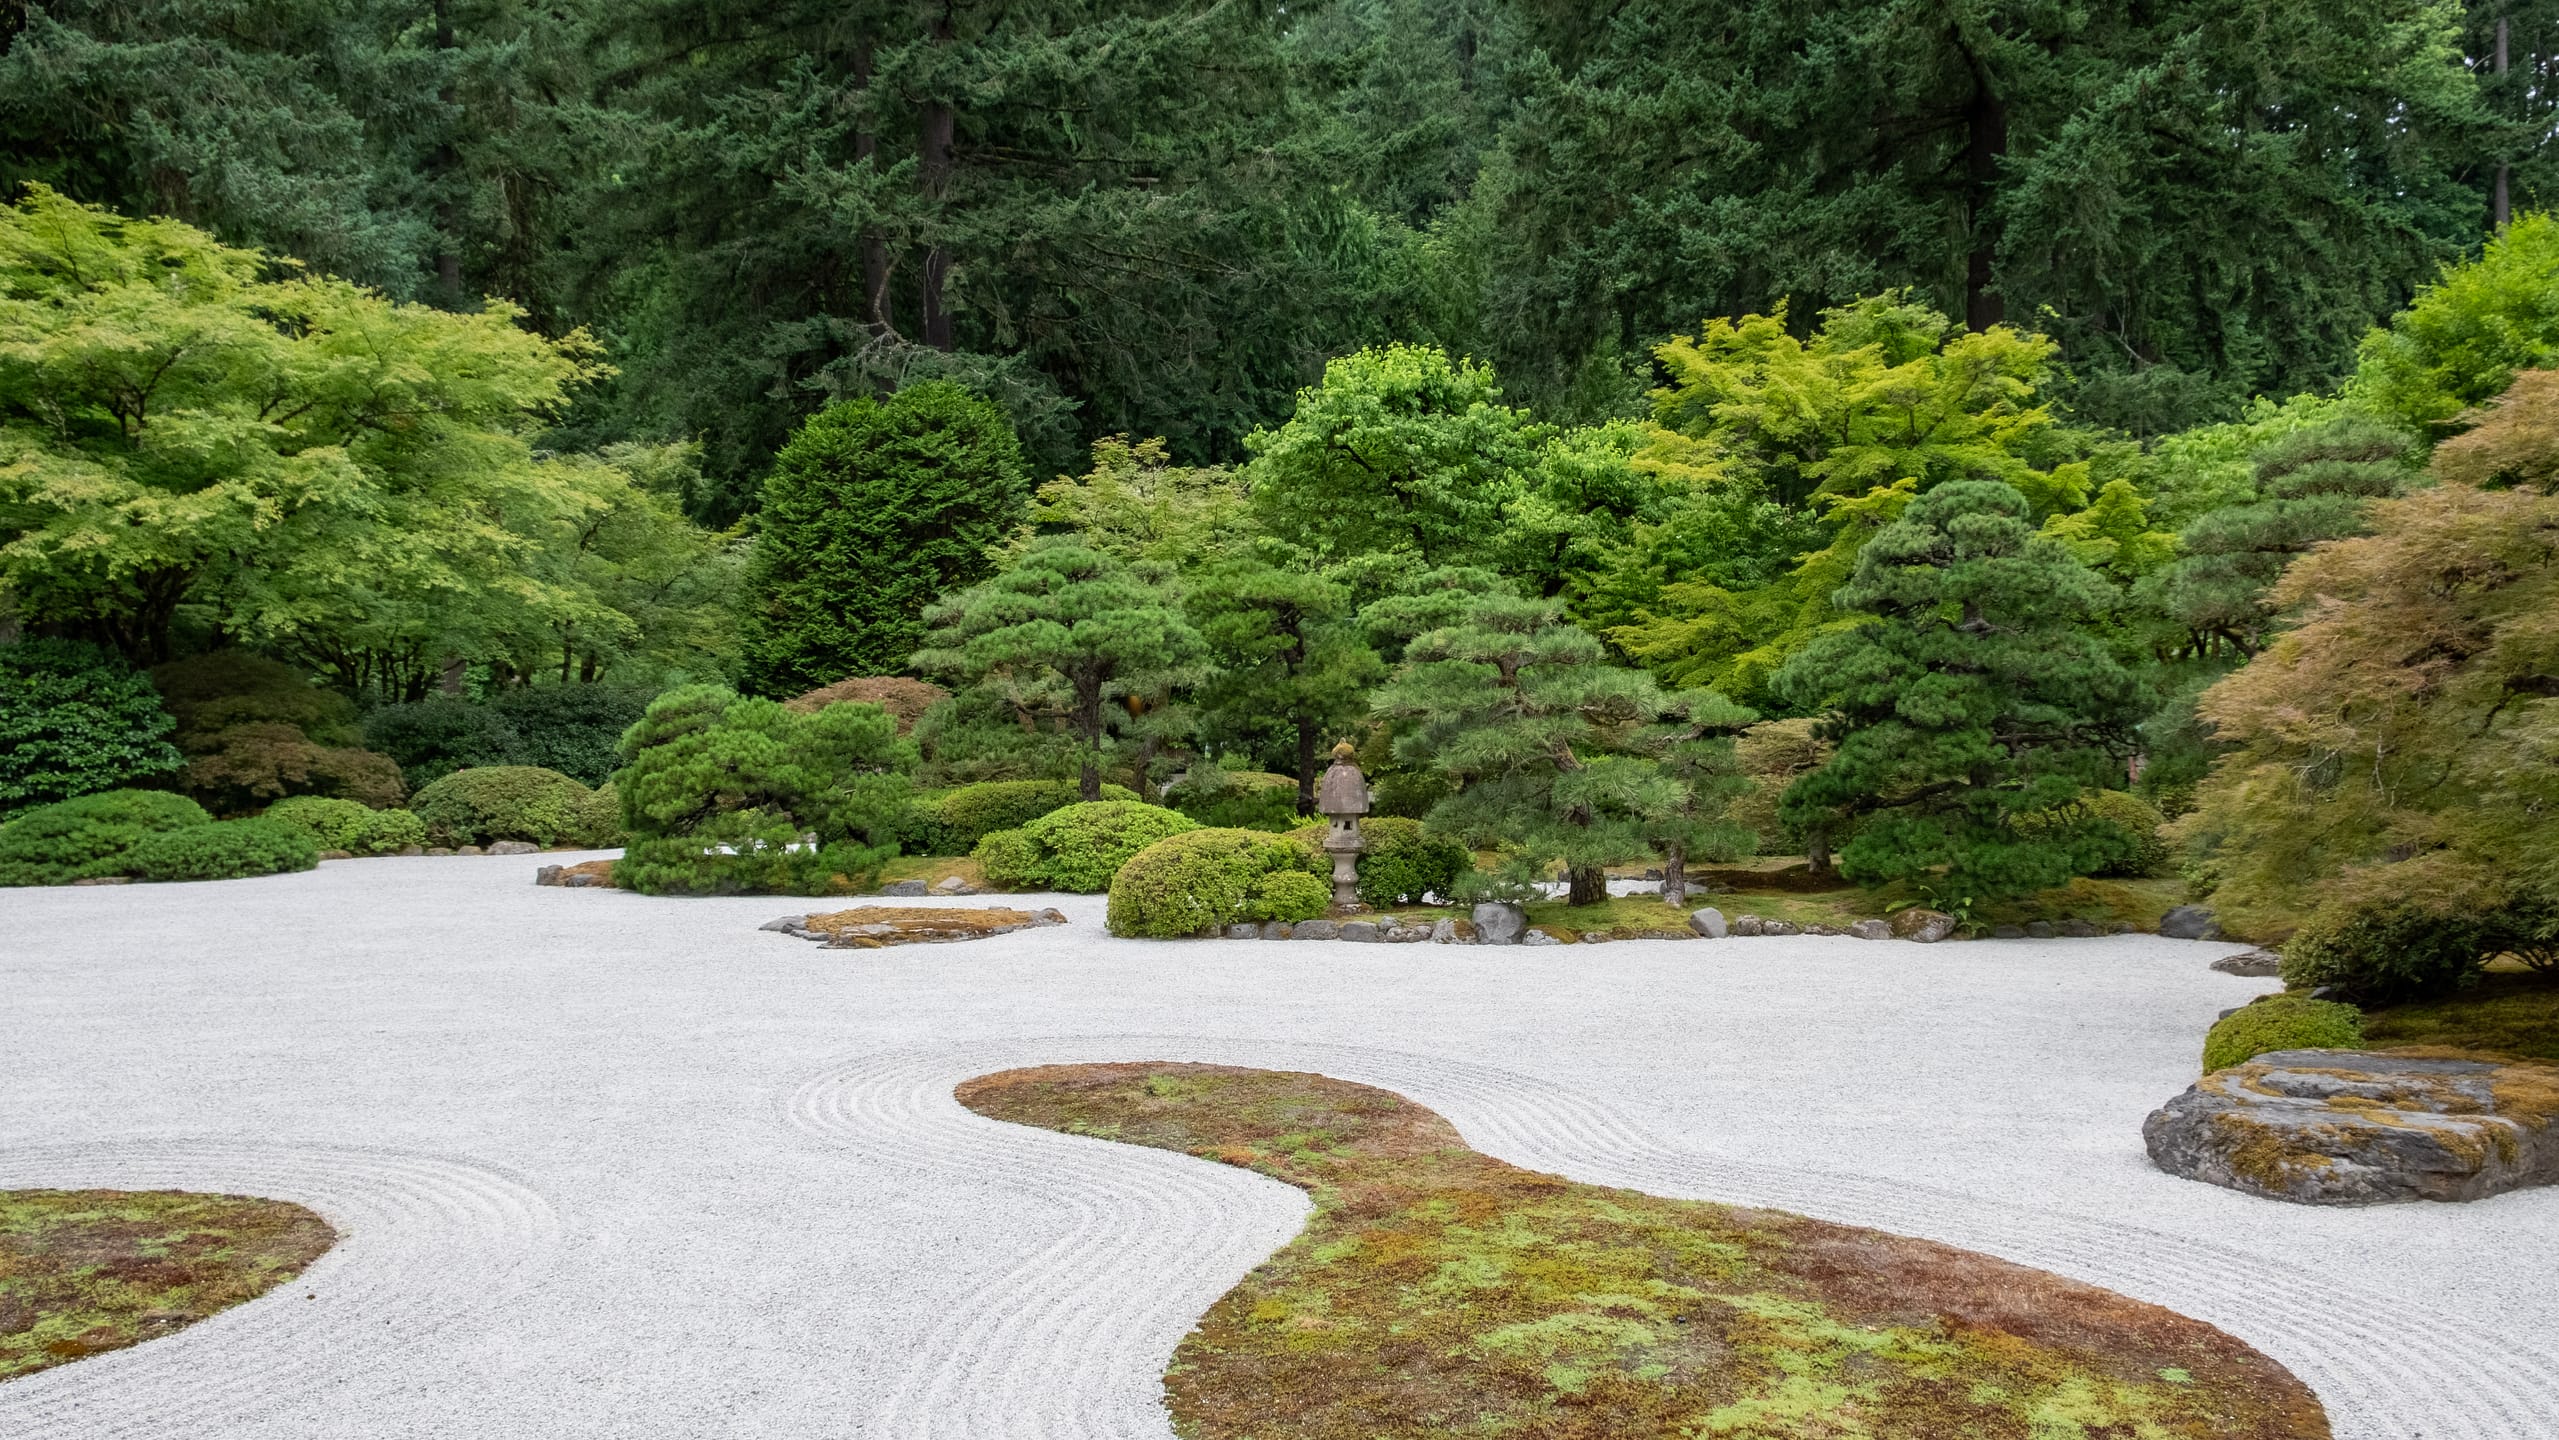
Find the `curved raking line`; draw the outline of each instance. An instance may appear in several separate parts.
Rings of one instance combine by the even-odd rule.
[[[883,1052],[829,1070],[803,1085],[788,1105],[792,1125],[877,1161],[961,1174],[1074,1208],[1073,1232],[969,1296],[924,1338],[876,1433],[889,1436],[1164,1437],[1172,1433],[1159,1403],[1161,1367],[1192,1324],[1234,1281],[1291,1237],[1304,1204],[1279,1183],[1176,1155],[1001,1124],[964,1110],[951,1093],[961,1081],[1006,1068],[1099,1061],[1167,1060],[1313,1072],[1399,1092],[1447,1117],[1475,1149],[1525,1167],[1670,1197],[1756,1205],[1948,1243],[2095,1284],[2223,1328],[2284,1365],[2321,1395],[2339,1440],[2496,1440],[2559,1434],[2559,1357],[2422,1307],[2246,1253],[2151,1230],[1894,1181],[1729,1161],[1678,1150],[1607,1105],[1558,1085],[1498,1068],[1370,1047],[1232,1038],[1118,1035],[953,1043]],[[1119,1268],[1140,1252],[1151,1258],[1149,1285],[1131,1285]],[[1169,1282],[1166,1254],[1194,1258],[1196,1283]],[[1262,1237],[1241,1245],[1227,1225]]]
[[[455,1159],[365,1147],[303,1146],[207,1139],[0,1148],[0,1188],[169,1189],[262,1196],[301,1204],[321,1214],[340,1233],[337,1243],[290,1283],[168,1336],[0,1384],[0,1434],[15,1440],[201,1440],[258,1415],[298,1404],[400,1355],[417,1340],[530,1284],[556,1252],[561,1228],[549,1202],[530,1186],[495,1169]]]

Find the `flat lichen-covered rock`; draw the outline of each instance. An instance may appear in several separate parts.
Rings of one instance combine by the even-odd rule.
[[[862,906],[842,911],[783,918],[764,927],[839,948],[873,948],[914,943],[942,943],[977,939],[1028,929],[1069,923],[1063,913],[1053,908],[1036,911],[995,908]]]
[[[2274,1051],[2206,1076],[2146,1119],[2143,1136],[2153,1162],[2171,1173],[2267,1197],[2309,1204],[2354,1205],[2419,1200],[2466,1201],[2559,1180],[2559,1068],[2444,1052]]]

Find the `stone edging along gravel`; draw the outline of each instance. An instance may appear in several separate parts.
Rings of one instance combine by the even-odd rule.
[[[0,1435],[18,1440],[200,1440],[280,1405],[306,1402],[312,1393],[360,1376],[422,1337],[521,1291],[538,1277],[558,1249],[561,1228],[550,1204],[531,1187],[494,1169],[454,1159],[359,1147],[290,1145],[205,1139],[0,1148],[0,1189],[167,1189],[253,1195],[299,1203],[322,1215],[339,1232],[338,1242],[294,1280],[173,1334],[0,1384]]]
[[[1308,1206],[1278,1181],[1167,1153],[999,1123],[959,1107],[952,1087],[976,1075],[1029,1065],[1162,1059],[1311,1071],[1399,1092],[1449,1118],[1475,1148],[1525,1166],[1667,1196],[1766,1206],[1955,1244],[2084,1280],[2220,1326],[2285,1364],[2322,1396],[2339,1440],[2508,1440],[2559,1433],[2559,1356],[2523,1337],[2488,1331],[2311,1272],[2125,1223],[2108,1223],[1909,1184],[1753,1165],[1678,1151],[1597,1101],[1540,1080],[1481,1066],[1361,1046],[1125,1035],[957,1043],[877,1053],[813,1077],[787,1103],[789,1125],[872,1163],[928,1167],[1073,1208],[1072,1232],[984,1287],[917,1342],[913,1359],[870,1433],[892,1437],[1125,1437],[1164,1440],[1172,1431],[1155,1398],[1171,1351],[1215,1298],[1295,1233]],[[1168,1251],[1191,1280],[1167,1285],[1161,1274]]]

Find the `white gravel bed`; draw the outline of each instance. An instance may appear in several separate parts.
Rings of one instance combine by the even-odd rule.
[[[679,901],[532,885],[532,856],[335,861],[310,874],[211,884],[0,892],[0,1185],[180,1186],[276,1195],[312,1205],[347,1236],[299,1282],[165,1340],[0,1384],[0,1436],[19,1437],[1018,1437],[1167,1437],[1159,1370],[1201,1309],[1295,1230],[1306,1210],[1297,1191],[1227,1167],[981,1120],[948,1098],[955,1080],[1019,1064],[1165,1057],[1309,1069],[1395,1089],[1442,1112],[1487,1153],[1577,1178],[1790,1209],[1955,1242],[2095,1281],[2221,1324],[2291,1366],[2322,1393],[2342,1440],[2519,1440],[2559,1434],[2559,1190],[2472,1203],[2317,1211],[2165,1177],[2141,1153],[2141,1116],[2189,1082],[2211,1016],[2273,984],[2208,971],[2231,947],[2135,937],[1917,945],[1822,937],[1511,948],[1297,942],[1117,942],[1101,933],[1098,897],[1050,897],[1075,923],[962,944],[843,952],[755,928],[809,902],[770,898]]]

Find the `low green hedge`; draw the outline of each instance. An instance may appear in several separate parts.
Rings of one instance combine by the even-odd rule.
[[[279,801],[265,811],[262,817],[309,833],[321,849],[342,851],[358,855],[383,855],[426,844],[426,827],[413,811],[402,809],[377,810],[353,801],[303,795]]]
[[[2288,989],[2299,991],[2328,985],[2367,1003],[2390,1003],[2445,995],[2472,983],[2491,957],[2492,943],[2484,916],[2448,915],[2405,902],[2329,906],[2316,914],[2285,942],[2281,974]]]
[[[0,886],[64,885],[77,880],[132,873],[129,857],[135,847],[156,834],[207,824],[212,818],[199,804],[185,797],[162,791],[115,790],[99,792],[26,811],[0,826]]]
[[[1134,801],[1107,800],[1070,805],[1041,816],[1016,830],[994,832],[980,841],[973,854],[988,881],[1005,889],[1101,893],[1109,888],[1112,876],[1132,856],[1163,838],[1200,828],[1196,821],[1171,810]]]
[[[1108,932],[1123,937],[1175,938],[1196,935],[1230,923],[1251,920],[1302,920],[1322,914],[1329,900],[1329,889],[1308,871],[1305,847],[1288,838],[1252,830],[1215,828],[1193,830],[1160,840],[1128,859],[1111,881],[1106,916]]]
[[[2160,812],[2145,799],[2124,791],[2090,790],[2069,806],[2019,817],[2016,827],[2029,834],[2066,838],[2084,847],[2090,874],[2109,877],[2142,878],[2167,874],[2173,854],[2160,829],[2166,823]]]
[[[1287,831],[1303,823],[1297,810],[1298,782],[1292,777],[1269,772],[1226,771],[1202,762],[1165,793],[1165,804],[1205,826]]]
[[[545,847],[559,842],[587,843],[590,828],[596,824],[594,793],[576,779],[555,771],[532,766],[492,766],[461,769],[423,788],[412,800],[410,806],[439,846],[483,845],[496,840],[519,840]]]
[[[1425,830],[1419,821],[1404,818],[1372,816],[1361,821],[1363,848],[1357,859],[1357,894],[1363,903],[1376,907],[1422,903],[1433,896],[1444,902],[1454,895],[1457,880],[1473,869],[1473,855],[1458,841]],[[1329,878],[1331,860],[1321,847],[1330,826],[1320,823],[1293,830],[1288,837],[1309,851],[1311,873]]]
[[[152,835],[134,847],[127,860],[135,874],[150,881],[199,881],[232,879],[311,869],[316,865],[319,847],[309,834],[288,824],[258,818],[195,825]]]
[[[2243,1007],[2217,1022],[2208,1033],[2201,1062],[2206,1073],[2236,1065],[2268,1052],[2302,1049],[2353,1049],[2363,1045],[2362,1014],[2355,1006],[2286,995],[2261,1000]]]
[[[962,786],[932,797],[918,796],[901,834],[909,853],[938,855],[970,855],[986,834],[1019,828],[1046,814],[1081,801],[1076,782],[1048,780],[986,781]],[[1101,800],[1138,801],[1136,793],[1119,785],[1105,784],[1100,787]]]

